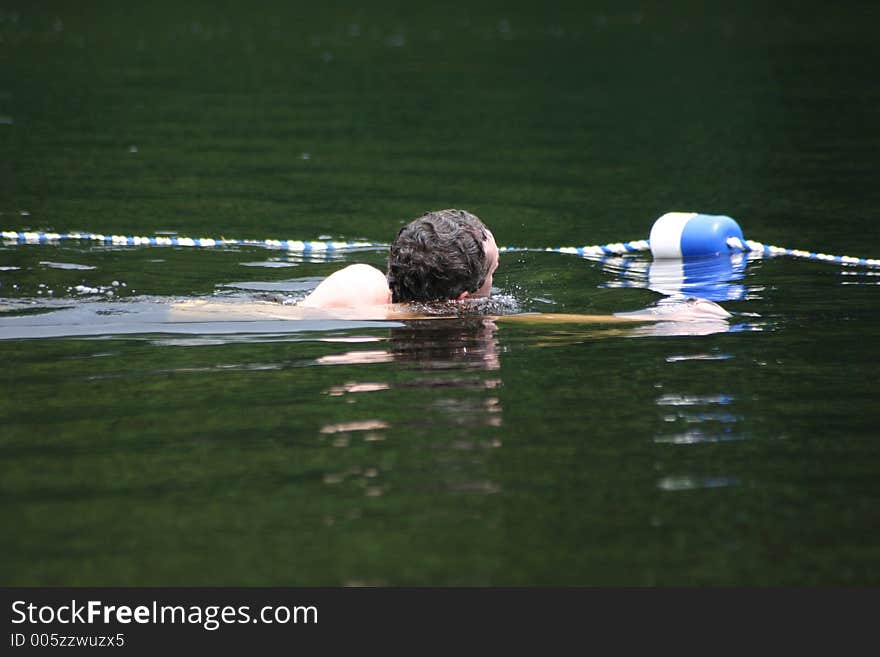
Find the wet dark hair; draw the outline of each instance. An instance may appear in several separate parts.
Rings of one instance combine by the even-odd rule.
[[[428,213],[416,219],[400,230],[390,250],[387,278],[393,302],[430,302],[456,299],[463,292],[475,292],[485,283],[491,265],[486,256],[484,241],[488,238],[487,228],[476,216],[463,210],[447,209]]]

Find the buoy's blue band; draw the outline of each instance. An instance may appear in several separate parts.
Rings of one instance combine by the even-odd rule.
[[[685,224],[681,234],[681,253],[683,257],[689,257],[720,254],[729,252],[728,239],[732,237],[744,238],[741,228],[732,218],[722,215],[708,215],[698,214]]]

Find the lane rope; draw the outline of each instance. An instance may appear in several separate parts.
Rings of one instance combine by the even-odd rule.
[[[834,262],[849,265],[871,267],[880,267],[880,259],[863,258],[845,255],[836,255],[821,253],[770,245],[751,240],[744,240],[737,237],[732,237],[727,239],[727,244],[731,251],[745,252],[769,257],[778,256],[786,256],[828,262]]]
[[[593,245],[537,248],[527,247],[498,247],[501,253],[526,252],[555,252],[589,258],[632,254],[651,251],[655,259],[684,259],[716,255],[747,252],[751,255],[768,257],[787,256],[852,266],[880,268],[880,259],[830,254],[770,245],[745,239],[737,222],[726,215],[710,215],[697,213],[669,212],[657,219],[652,227],[649,239]],[[52,244],[72,240],[89,241],[112,246],[161,246],[207,248],[243,246],[264,248],[306,254],[324,254],[340,252],[384,250],[390,248],[390,244],[365,241],[349,241],[266,239],[195,238],[172,236],[132,236],[97,233],[67,233],[3,230],[0,237],[6,244]]]
[[[390,244],[362,241],[335,241],[315,240],[311,241],[268,239],[263,240],[218,238],[196,238],[161,236],[132,236],[97,233],[61,233],[37,231],[14,231],[4,230],[0,235],[3,240],[20,244],[51,244],[72,240],[90,241],[113,246],[160,246],[205,247],[244,246],[258,247],[306,253],[313,252],[372,250],[384,250],[390,248]],[[650,247],[647,239],[637,241],[590,246],[533,248],[521,247],[499,247],[500,252],[538,252],[547,251],[580,255],[618,255],[648,251]]]

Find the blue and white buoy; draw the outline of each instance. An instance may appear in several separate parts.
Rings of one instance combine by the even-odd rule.
[[[649,240],[651,251],[654,257],[660,259],[677,259],[724,254],[731,250],[727,240],[731,238],[744,239],[742,230],[735,220],[725,215],[712,215],[696,213],[671,212],[663,215],[656,220],[651,230]]]

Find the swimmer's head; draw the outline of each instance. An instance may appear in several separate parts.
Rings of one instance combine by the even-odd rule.
[[[494,272],[498,268],[499,252],[492,233],[476,216],[463,210],[447,209],[423,215],[400,230],[390,250],[387,278],[393,302],[429,302],[489,296]]]

